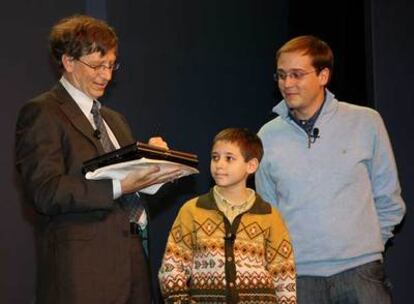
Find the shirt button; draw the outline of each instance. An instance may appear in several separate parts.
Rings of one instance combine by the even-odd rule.
[[[227,260],[228,262],[232,262],[233,258],[232,257],[228,257]]]
[[[235,286],[234,285],[233,282],[230,282],[229,284],[229,288],[230,286],[231,288]]]
[[[231,232],[230,234],[229,232],[227,235],[228,238],[231,238],[232,236]]]

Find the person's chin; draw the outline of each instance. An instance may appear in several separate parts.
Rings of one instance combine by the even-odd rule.
[[[300,100],[298,100],[298,99],[294,97],[289,97],[291,98],[287,97],[289,98],[285,98],[286,103],[289,108],[290,109],[292,110],[298,107],[298,104],[300,104]]]
[[[215,179],[215,184],[220,187],[225,187],[227,185],[226,181],[225,181],[221,178],[215,178],[214,181]]]
[[[91,96],[95,99],[97,99],[103,96],[104,94],[104,90],[94,90],[91,95],[93,95]]]

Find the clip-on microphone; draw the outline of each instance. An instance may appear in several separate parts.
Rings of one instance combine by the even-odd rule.
[[[100,130],[96,129],[95,129],[93,133],[93,136],[98,139],[101,139],[101,134]]]
[[[315,143],[317,138],[321,137],[319,135],[319,129],[317,128],[313,128],[312,130],[312,134],[308,133],[308,148],[311,148],[311,144]]]

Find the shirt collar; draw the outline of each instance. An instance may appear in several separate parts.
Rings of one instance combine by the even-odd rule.
[[[235,204],[230,201],[227,199],[222,195],[220,193],[217,186],[214,186],[213,189],[214,197],[219,209],[221,209],[220,207],[227,209],[228,207],[232,207],[234,209],[239,209],[245,211],[250,208],[253,203],[254,203],[255,197],[255,192],[253,189],[247,188],[247,190],[249,193],[248,197],[247,197],[245,202],[241,204]]]
[[[78,105],[82,111],[86,116],[90,115],[90,112],[92,108],[93,100],[92,98],[88,96],[70,83],[63,75],[60,79],[60,82],[65,89],[66,89],[69,94]]]
[[[197,207],[210,210],[219,210],[215,201],[214,195],[214,191],[212,188],[209,193],[206,194],[199,197],[196,203]],[[248,211],[249,213],[256,214],[267,214],[271,213],[271,207],[268,203],[264,202],[260,196],[256,193],[255,194],[255,200],[252,207]]]
[[[327,89],[325,89],[325,100],[324,105],[321,109],[320,116],[325,115],[323,114],[327,113],[335,110],[337,106],[337,100],[335,99],[335,95]],[[280,101],[277,105],[273,107],[272,111],[280,116],[284,119],[290,118],[289,117],[289,110],[288,108],[285,100]]]
[[[234,219],[241,214],[249,210],[252,206],[255,200],[255,192],[251,189],[246,189],[249,193],[246,199],[243,203],[239,204],[235,204],[230,201],[223,196],[219,191],[218,187],[216,185],[213,189],[214,198],[218,208],[226,217],[230,223],[233,223]]]
[[[288,115],[293,121],[308,133],[310,133],[312,130],[314,126],[316,121],[319,116],[324,105],[326,100],[326,94],[324,100],[322,103],[319,108],[313,115],[313,116],[306,120],[301,120],[295,117],[295,116],[292,111],[289,110]]]

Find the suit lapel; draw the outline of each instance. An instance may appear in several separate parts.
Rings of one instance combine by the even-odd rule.
[[[52,90],[52,91],[56,96],[62,110],[73,124],[75,128],[79,130],[84,136],[88,138],[98,151],[99,155],[101,155],[105,153],[101,143],[97,138],[93,136],[94,130],[92,126],[79,107],[66,90],[59,82]],[[121,119],[110,110],[104,106],[101,109],[101,113],[105,121],[113,132],[121,147],[133,143],[131,133],[126,122]]]
[[[69,94],[59,82],[52,91],[56,96],[62,110],[68,118],[72,123],[75,128],[79,130],[85,137],[89,139],[91,143],[95,146],[98,151],[99,155],[100,155],[105,153],[99,139],[93,136],[94,130],[92,126],[79,107]]]
[[[104,106],[101,108],[101,112],[104,119],[108,125],[111,129],[117,139],[120,146],[122,147],[126,145],[131,144],[131,137],[129,136],[130,132],[128,128],[127,129],[127,124],[117,116],[113,115],[109,109]]]

